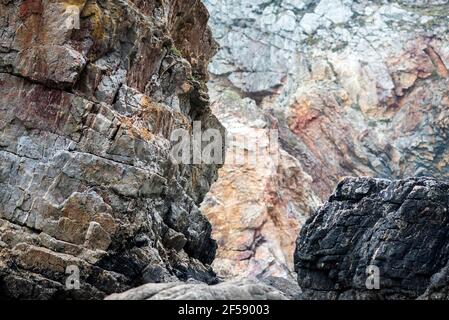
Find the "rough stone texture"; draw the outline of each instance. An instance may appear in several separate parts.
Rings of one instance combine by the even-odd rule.
[[[209,283],[217,281],[209,265],[215,256],[216,244],[211,238],[211,226],[198,207],[217,176],[217,165],[179,165],[170,153],[170,134],[177,128],[191,129],[193,121],[201,121],[203,129],[214,128],[225,131],[209,110],[206,88],[208,61],[217,49],[207,25],[208,13],[202,2],[193,0],[146,1],[134,0],[82,0],[76,1],[20,0],[0,1],[0,298],[22,299],[27,298],[52,299],[72,298],[87,299],[98,298],[149,282],[185,281],[190,278]],[[66,290],[67,267],[74,265],[80,269],[81,290]],[[79,16],[79,29],[73,28]]]
[[[311,179],[303,170],[299,162],[279,147],[277,137],[270,137],[270,125],[264,114],[250,98],[243,99],[231,91],[226,91],[211,106],[213,112],[227,125],[228,138],[226,162],[219,175],[219,182],[213,185],[201,208],[207,215],[214,227],[214,236],[218,241],[219,250],[213,265],[214,270],[223,278],[245,278],[249,276],[262,277],[274,276],[294,280],[295,276],[293,272],[293,255],[300,224],[304,223],[309,213],[318,206],[319,200],[311,191]],[[247,158],[242,161],[239,157],[248,152],[254,153],[257,157]],[[212,88],[218,88],[215,83]],[[216,91],[210,93],[216,96]]]
[[[147,284],[120,294],[114,294],[106,298],[106,300],[286,300],[294,298],[287,294],[261,282],[254,280],[237,281],[235,280],[211,286],[203,284],[169,283],[163,284]]]
[[[440,182],[431,178],[417,178],[393,181],[367,178],[347,178],[341,182],[329,200],[303,227],[297,242],[295,261],[299,284],[303,291],[303,298],[308,299],[417,299],[448,299],[449,235],[449,184]],[[379,267],[380,277],[380,290],[368,290],[366,284],[368,276],[366,272],[369,265]]]
[[[294,162],[295,182],[281,171],[268,183],[267,163],[261,162],[257,170],[241,172],[238,180],[234,179],[234,172],[223,171],[208,200],[205,212],[213,223],[214,238],[225,245],[218,249],[218,258],[214,264],[219,274],[229,276],[249,274],[256,275],[282,274],[278,271],[294,264],[285,260],[291,248],[290,241],[282,242],[279,238],[294,238],[304,219],[316,206],[316,199],[326,200],[340,180],[346,176],[369,176],[381,178],[398,179],[413,176],[433,176],[444,180],[449,176],[447,135],[449,102],[448,96],[449,38],[447,19],[449,4],[447,0],[426,1],[308,0],[206,0],[212,19],[212,30],[221,48],[210,67],[212,74],[212,99],[217,116],[227,128],[232,128],[236,120],[225,113],[231,91],[242,106],[255,104],[269,127],[279,128],[281,144],[279,151]],[[245,248],[255,223],[241,218],[246,216],[246,207],[225,196],[230,189],[248,191],[242,194],[247,200],[256,199],[260,212],[268,211],[274,198],[261,196],[261,189],[276,190],[278,195],[289,194],[280,202],[301,204],[301,209],[290,210],[289,206],[279,206],[272,220],[288,221],[289,228],[269,229],[259,241],[242,255],[238,250],[230,251],[228,246],[229,230],[236,230],[231,237]],[[255,264],[259,243],[273,251],[265,250],[264,259],[275,261],[271,266],[260,268],[245,268]],[[242,132],[250,132],[254,126],[253,113],[241,111],[238,116]],[[224,272],[233,262],[239,267],[237,272]],[[255,171],[264,172],[259,179],[253,179]],[[246,184],[246,188],[238,187],[243,180]],[[231,248],[240,248],[235,242]],[[248,121],[241,119],[249,114]],[[298,187],[289,189],[290,184]]]

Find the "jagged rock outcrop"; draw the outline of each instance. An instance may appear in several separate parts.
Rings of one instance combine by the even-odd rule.
[[[235,172],[223,171],[206,202],[205,213],[212,221],[215,238],[221,243],[215,264],[218,273],[225,276],[280,274],[293,265],[288,253],[293,248],[288,239],[295,237],[306,216],[316,209],[316,199],[325,201],[342,177],[349,176],[368,176],[391,179],[398,179],[413,176],[432,176],[443,180],[449,176],[447,143],[449,94],[449,36],[447,20],[449,1],[356,0],[244,0],[206,0],[212,19],[212,30],[221,48],[210,67],[213,80],[210,84],[215,113],[225,126],[232,129],[236,120],[225,112],[231,94],[236,104],[258,106],[257,117],[264,119],[266,128],[279,128],[281,154],[292,160],[288,171],[279,170],[274,179],[267,179],[272,174],[266,169],[267,163],[259,162],[257,170],[243,170],[235,180]],[[247,201],[257,202],[262,221],[268,221],[266,232],[256,241],[251,241],[254,223],[246,218]],[[254,124],[254,112],[242,112],[238,115],[241,132],[250,132],[258,123]],[[252,265],[258,266],[257,256],[262,251],[265,260],[273,262],[260,268],[246,268]],[[228,190],[239,190],[239,203],[225,196]],[[222,271],[218,266],[238,265],[237,271],[230,273]],[[270,221],[281,221],[277,230],[270,227]],[[276,190],[270,197],[259,190]],[[276,210],[270,211],[276,198],[275,204]],[[293,181],[289,173],[295,172]],[[269,219],[265,212],[271,212]]]
[[[347,178],[342,181],[328,201],[303,227],[297,243],[295,262],[299,284],[303,291],[304,299],[448,299],[449,275],[449,200],[448,196],[449,184],[440,182],[431,178],[417,178],[393,181],[367,178]],[[376,282],[369,276],[378,276],[379,286],[370,286]]]
[[[299,293],[282,291],[256,280],[243,280],[237,281],[236,280],[209,286],[204,284],[192,283],[181,283],[147,284],[120,294],[114,294],[106,298],[106,300],[286,300],[293,299]]]
[[[187,0],[152,1],[128,0],[81,0],[77,1],[15,0],[0,1],[0,298],[13,299],[35,298],[44,299],[78,298],[87,299],[99,298],[149,282],[165,282],[194,279],[208,283],[216,283],[216,277],[209,265],[215,256],[216,244],[211,238],[211,226],[198,207],[217,176],[217,165],[190,165],[177,163],[171,153],[171,133],[178,128],[191,132],[193,121],[201,121],[203,129],[214,128],[224,133],[222,126],[210,112],[206,87],[208,62],[217,49],[207,25],[208,13],[201,1]],[[67,281],[73,286],[79,269],[80,288],[66,287]]]

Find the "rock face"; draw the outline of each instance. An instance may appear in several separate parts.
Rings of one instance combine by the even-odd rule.
[[[173,283],[155,284],[147,284],[120,294],[114,294],[106,298],[106,300],[200,300],[286,300],[294,298],[270,286],[255,280],[235,281],[236,280],[211,286],[203,284]]]
[[[448,196],[449,184],[439,182],[430,178],[418,178],[394,181],[365,178],[347,178],[341,182],[329,200],[304,226],[298,239],[295,257],[295,264],[304,299],[448,299],[449,275],[449,200]],[[373,276],[379,276],[379,287],[370,286],[374,280]]]
[[[226,125],[229,139],[227,145],[227,160],[220,172],[218,182],[214,184],[202,205],[201,210],[206,213],[214,228],[214,238],[218,240],[219,251],[213,265],[214,270],[224,278],[266,277],[270,276],[281,277],[294,281],[293,266],[293,256],[296,240],[300,225],[306,221],[309,213],[317,207],[319,200],[311,190],[311,179],[304,171],[300,163],[279,146],[277,132],[271,126],[267,118],[254,102],[248,98],[243,99],[233,91],[225,90],[220,96],[213,90],[211,95],[220,98],[211,105],[212,110]],[[247,153],[255,154],[254,158],[247,157],[241,161],[240,157]],[[213,83],[212,88],[217,89],[218,84]],[[276,136],[269,136],[272,131]]]
[[[215,274],[209,266],[215,256],[216,244],[211,238],[211,226],[198,207],[217,176],[217,165],[200,165],[178,164],[171,153],[171,133],[178,128],[191,132],[193,121],[200,121],[204,129],[214,128],[224,133],[222,126],[210,112],[205,84],[209,59],[217,49],[207,25],[208,12],[200,1],[188,0],[153,1],[127,0],[88,0],[72,1],[22,0],[0,1],[0,298],[81,299],[99,298],[149,282],[164,282],[194,279],[208,283],[216,282]],[[74,289],[78,273],[80,288]]]
[[[214,265],[219,274],[231,277],[242,275],[263,276],[273,274],[281,276],[291,276],[293,263],[290,252],[294,246],[291,242],[306,217],[312,213],[319,202],[327,199],[338,182],[345,176],[367,176],[390,179],[399,179],[411,176],[431,176],[445,180],[449,175],[447,134],[448,130],[449,42],[447,19],[448,0],[426,1],[281,0],[222,1],[206,0],[212,19],[212,30],[221,48],[210,67],[213,108],[220,121],[232,132],[239,117],[240,132],[251,133],[256,128],[278,128],[280,140],[279,153],[289,162],[287,170],[270,167],[272,161],[259,162],[256,169],[242,169],[237,180],[235,170],[224,169],[206,202],[205,213],[213,223],[213,235],[221,245]],[[240,113],[229,116],[229,104],[240,105]],[[255,203],[252,219],[248,219],[248,202]],[[235,189],[240,200],[225,195]],[[235,271],[229,272],[228,265],[236,265]],[[264,266],[261,260],[272,261]]]

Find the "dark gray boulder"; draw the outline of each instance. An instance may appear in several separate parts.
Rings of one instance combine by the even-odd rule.
[[[298,239],[295,257],[295,267],[298,274],[298,282],[303,291],[303,299],[448,299],[449,219],[448,207],[449,193],[449,184],[440,182],[431,178],[416,178],[397,181],[393,181],[364,178],[346,178],[338,186],[329,200],[304,226]],[[378,273],[379,287],[374,281]]]

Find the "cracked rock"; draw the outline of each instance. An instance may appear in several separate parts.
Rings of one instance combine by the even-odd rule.
[[[210,186],[216,179],[219,165],[191,165],[177,163],[171,154],[171,133],[177,129],[191,130],[194,121],[201,121],[203,130],[212,128],[224,133],[224,129],[210,111],[205,83],[208,79],[207,64],[217,48],[207,24],[209,14],[201,2],[192,0],[148,1],[87,0],[73,1],[22,0],[0,2],[0,299],[96,299],[149,282],[196,280],[213,284],[218,280],[209,265],[215,256],[216,244],[211,237],[211,226],[198,208]],[[79,289],[68,286],[67,281],[73,270],[79,270]],[[79,23],[79,28],[66,23],[69,16]],[[183,208],[181,214],[174,208]]]
[[[331,197],[303,227],[297,242],[295,257],[295,267],[298,274],[298,283],[303,291],[302,298],[309,299],[447,299],[449,248],[448,234],[449,230],[449,204],[447,195],[449,184],[425,177],[394,181],[366,178],[346,178],[339,185]],[[377,270],[378,285],[370,286],[373,280],[370,270]]]

